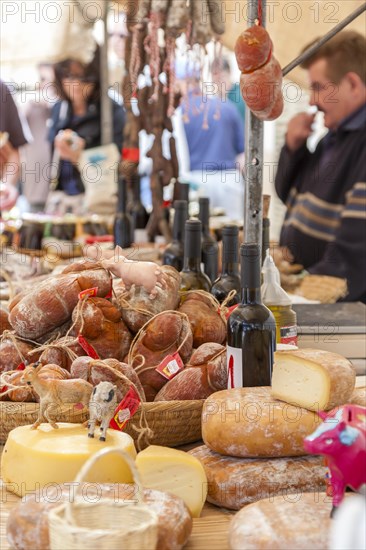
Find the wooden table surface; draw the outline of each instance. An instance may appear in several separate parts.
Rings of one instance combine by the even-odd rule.
[[[185,547],[185,550],[228,550],[228,545],[227,538],[229,522],[233,516],[234,512],[208,504],[206,504],[202,513],[201,518],[193,520],[193,530],[188,543]],[[0,550],[8,550],[11,548],[6,537],[6,524],[8,516],[12,508],[20,501],[20,497],[8,492],[5,488],[0,485]],[[4,447],[0,446],[0,455]],[[34,548],[27,550],[38,550]]]

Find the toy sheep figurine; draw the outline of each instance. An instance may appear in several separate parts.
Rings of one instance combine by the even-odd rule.
[[[100,441],[106,441],[106,433],[111,419],[117,406],[117,387],[109,382],[101,382],[96,386],[94,388],[90,399],[89,406],[88,437],[94,438],[94,432],[97,421],[100,423],[100,431],[101,429]]]

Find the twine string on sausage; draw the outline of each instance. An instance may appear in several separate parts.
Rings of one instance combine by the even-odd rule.
[[[227,322],[227,315],[230,311],[230,309],[228,306],[228,305],[234,297],[236,295],[237,291],[234,289],[232,289],[228,294],[221,304],[220,309],[220,315],[222,312],[225,317],[225,322]]]
[[[117,297],[118,304],[122,309],[127,310],[133,311],[140,314],[145,315],[151,318],[153,314],[149,311],[146,309],[139,307],[137,307],[128,302],[126,298],[124,297],[128,295],[127,293]]]
[[[133,353],[134,349],[138,341],[139,341],[145,336],[147,327],[158,317],[168,313],[176,315],[187,321],[189,323],[188,317],[185,313],[174,310],[165,310],[165,311],[158,313],[144,324],[135,336],[131,344],[128,356],[128,363],[132,365],[133,358],[134,360]],[[188,332],[176,351],[178,353],[186,342],[189,336],[189,332]],[[134,369],[139,373],[141,372],[156,367],[145,367],[142,371],[141,366]],[[171,348],[174,343],[166,348],[158,351],[164,352]]]
[[[134,383],[125,375],[113,367],[109,365],[102,360],[91,360],[88,366],[90,375],[91,375],[91,371],[94,367],[99,366],[104,368],[110,372],[117,378],[121,381],[127,383],[128,388],[133,387],[136,393],[140,398],[142,397],[138,389]]]
[[[77,339],[72,339],[66,344],[66,338],[71,338],[66,336],[61,340],[64,340],[53,343],[47,343],[29,352],[29,356],[35,353],[43,352],[49,349],[54,349],[64,351],[67,356],[70,360],[72,362],[79,356],[72,350],[70,346],[78,343]]]
[[[22,371],[13,370],[8,371],[4,372],[0,375],[0,388],[4,387],[8,388],[4,391],[0,393],[0,399],[9,394],[15,390],[21,389],[25,389],[26,388],[30,390],[31,393],[32,389],[29,385],[15,385],[10,382],[9,379],[14,373],[18,373]]]
[[[226,312],[222,311],[222,307],[216,298],[212,295],[206,291],[202,290],[192,290],[190,291],[184,291],[180,293],[182,299],[181,303],[184,303],[186,297],[192,294],[200,295],[210,302],[212,306],[212,308],[221,318],[225,325],[226,327],[227,322],[226,318],[225,313]]]
[[[5,330],[2,335],[1,338],[1,342],[5,341],[6,340],[10,340],[17,352],[21,360],[21,362],[25,362],[26,360],[18,345],[18,339],[20,340],[15,334],[14,332],[7,330]]]
[[[81,325],[79,330],[79,334],[82,334],[85,322],[83,314],[83,310],[86,302],[89,297],[88,295],[84,295],[81,300],[79,300],[74,310],[76,313],[75,319],[71,326],[67,332],[65,337],[69,337],[69,336],[72,331],[77,325],[81,321]]]
[[[140,411],[139,424],[137,427],[132,421],[131,426],[134,431],[138,433],[138,436],[136,444],[138,451],[142,451],[142,443],[146,443],[147,447],[149,445],[149,441],[153,439],[154,435],[154,431],[149,427],[143,403],[140,403]]]

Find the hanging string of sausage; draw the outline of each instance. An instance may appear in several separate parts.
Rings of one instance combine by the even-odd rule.
[[[133,3],[127,3],[127,26],[130,32],[130,36],[126,46],[126,63],[127,73],[124,79],[123,94],[127,117],[124,132],[124,144],[122,170],[124,176],[129,182],[138,169],[138,134],[141,129],[154,136],[152,147],[146,155],[152,159],[151,185],[153,208],[147,229],[150,240],[160,231],[168,242],[171,238],[168,225],[163,214],[162,188],[174,181],[178,181],[179,169],[171,118],[180,99],[175,86],[175,68],[176,40],[184,32],[186,36],[187,48],[191,48],[198,44],[203,56],[207,44],[225,31],[221,14],[222,0],[139,0],[137,13]],[[170,148],[170,159],[163,156],[162,138],[164,131],[170,132],[169,144]],[[139,115],[133,112],[133,103],[137,99]],[[140,87],[138,80],[143,77],[147,85]],[[146,66],[150,68],[146,77]]]

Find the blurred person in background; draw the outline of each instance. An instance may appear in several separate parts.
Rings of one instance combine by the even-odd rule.
[[[212,207],[222,207],[232,219],[243,219],[243,201],[244,186],[240,169],[244,150],[244,123],[235,105],[230,101],[222,101],[220,97],[212,93],[212,82],[204,83],[202,90],[200,84],[200,72],[194,62],[183,59],[178,59],[176,65],[176,78],[182,95],[181,108],[184,130],[188,147],[189,157],[189,173],[184,175],[185,179],[198,186],[200,195],[209,196]]]
[[[23,150],[24,168],[21,173],[22,192],[27,202],[27,208],[30,212],[35,213],[44,211],[49,189],[50,167],[50,145],[48,140],[49,122],[52,106],[57,100],[57,94],[56,89],[53,83],[54,77],[53,65],[46,63],[40,63],[38,66],[39,80],[36,87],[39,96],[34,100],[28,102],[25,108],[24,113],[26,119],[32,135],[32,139],[29,144]]]
[[[245,117],[245,104],[240,90],[239,79],[239,75],[237,81],[234,81],[230,64],[226,57],[222,57],[217,59],[214,59],[211,65],[212,78],[214,83],[218,88],[218,94],[222,101],[227,99],[234,103],[238,110],[244,125]]]
[[[47,211],[51,213],[55,210],[59,213],[71,212],[77,214],[83,213],[84,209],[83,199],[85,190],[78,164],[83,150],[96,147],[101,145],[101,100],[99,58],[99,50],[97,49],[94,59],[87,65],[71,58],[54,65],[55,81],[60,99],[53,107],[51,117],[51,127],[49,133],[49,139],[55,152],[53,163],[59,157],[57,174],[54,187],[55,191],[48,202]],[[125,118],[124,107],[110,98],[113,111],[113,141],[121,153]]]
[[[324,114],[324,124],[330,130],[311,154],[307,147],[307,140],[312,133],[314,114],[300,113],[289,122],[284,146],[281,152],[275,183],[277,194],[288,208],[280,237],[283,256],[292,263],[301,264],[308,273],[333,276],[347,280],[348,290],[347,301],[366,300],[366,76],[366,37],[354,31],[343,31],[327,42],[301,66],[308,70],[311,92],[310,104]]]
[[[0,178],[1,182],[0,197],[0,211],[8,210],[14,206],[18,194],[16,188],[19,179],[20,165],[20,159],[19,148],[26,144],[27,141],[18,110],[11,93],[5,82],[0,80],[0,92],[1,96],[0,101]]]

